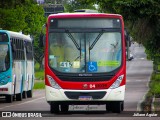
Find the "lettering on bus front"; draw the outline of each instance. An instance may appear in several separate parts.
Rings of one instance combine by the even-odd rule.
[[[103,89],[107,88],[107,84],[83,84],[83,89],[89,89],[87,88],[92,89]]]
[[[79,76],[93,76],[93,74],[79,74]]]

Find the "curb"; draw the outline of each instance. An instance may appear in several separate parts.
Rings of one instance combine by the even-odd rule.
[[[151,107],[151,111],[154,112],[155,112],[155,108],[154,104],[155,100],[155,95],[152,99]]]
[[[142,103],[145,101],[147,93],[148,93],[148,90],[144,96],[143,97],[141,101],[140,99],[140,103],[139,101],[137,105],[137,110],[138,112],[142,112],[143,111],[142,107]]]
[[[151,73],[147,83],[146,85],[148,88],[148,89],[144,95],[142,99],[142,100],[139,101],[137,105],[137,111],[142,112],[143,111],[142,106],[143,101],[144,102],[149,91],[150,90],[149,83],[150,82],[152,73]],[[152,70],[152,72],[153,72],[153,71]],[[152,99],[152,101],[153,101],[153,100]]]

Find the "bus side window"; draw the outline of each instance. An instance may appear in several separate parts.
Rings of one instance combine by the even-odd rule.
[[[12,51],[15,52],[16,50],[16,46],[13,42],[12,44]]]

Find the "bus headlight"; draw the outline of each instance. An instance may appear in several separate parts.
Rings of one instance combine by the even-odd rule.
[[[49,81],[49,82],[53,88],[57,89],[61,89],[61,88],[51,76],[47,75],[47,77]]]
[[[122,76],[119,76],[115,82],[110,86],[110,89],[114,89],[120,86],[121,83],[123,79],[124,75],[120,75]]]

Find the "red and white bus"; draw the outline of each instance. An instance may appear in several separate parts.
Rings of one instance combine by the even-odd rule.
[[[50,105],[50,109],[51,113],[66,112],[69,110],[69,105],[94,104],[102,104],[106,105],[106,110],[119,113],[124,110],[125,83],[126,85],[126,54],[125,45],[124,24],[122,16],[117,14],[91,13],[61,13],[59,14],[53,14],[49,16],[46,26],[45,54],[45,82],[46,100]]]

